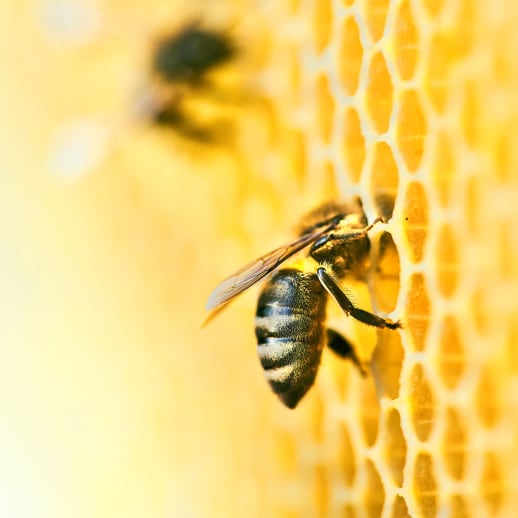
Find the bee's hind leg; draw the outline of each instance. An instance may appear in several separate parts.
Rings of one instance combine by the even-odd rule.
[[[332,329],[327,329],[327,346],[342,358],[350,359],[353,362],[360,372],[362,376],[366,376],[367,372],[364,366],[358,357],[351,343],[344,337],[336,331]]]
[[[316,272],[320,282],[345,313],[351,316],[362,323],[379,328],[397,329],[402,327],[400,322],[394,322],[389,319],[380,317],[372,313],[357,307],[356,307],[343,291],[339,287],[334,279],[329,274],[324,267],[319,267]]]

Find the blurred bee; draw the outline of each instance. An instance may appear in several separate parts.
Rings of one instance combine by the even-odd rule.
[[[236,49],[228,36],[221,32],[201,28],[199,23],[191,23],[178,32],[163,38],[155,47],[151,63],[151,72],[154,81],[147,102],[151,120],[156,124],[174,129],[179,134],[190,139],[209,142],[214,136],[214,128],[207,127],[195,121],[192,111],[187,109],[185,102],[195,94],[207,94],[213,87],[208,77],[211,71],[232,59],[236,53]]]
[[[238,52],[229,36],[222,32],[202,28],[200,23],[191,22],[183,25],[182,29],[167,36],[156,43],[151,53],[148,76],[136,86],[130,106],[116,118],[108,119],[102,115],[90,118],[78,119],[58,128],[51,143],[49,160],[51,169],[60,177],[68,179],[77,178],[93,170],[114,150],[119,135],[136,123],[151,124],[172,129],[178,135],[196,143],[212,143],[223,137],[227,138],[232,128],[226,119],[219,116],[222,112],[222,103],[213,102],[208,124],[198,118],[200,101],[219,100],[222,96],[217,90],[214,77],[210,75],[218,67],[230,61]],[[214,110],[219,117],[215,121]]]
[[[221,33],[201,29],[197,24],[193,23],[186,26],[183,30],[164,39],[157,45],[153,59],[153,70],[167,82],[184,82],[193,85],[202,83],[205,79],[207,73],[213,68],[227,61],[234,56],[235,49],[228,37]]]
[[[206,309],[219,311],[235,297],[240,294],[272,272],[259,297],[255,321],[255,331],[258,343],[258,354],[265,376],[273,390],[287,407],[294,408],[312,386],[316,377],[324,344],[342,357],[351,359],[364,374],[363,369],[351,343],[336,331],[325,327],[326,309],[328,294],[346,314],[365,324],[379,328],[398,329],[402,324],[378,316],[355,306],[339,285],[340,281],[350,275],[361,276],[370,248],[370,241],[367,233],[381,218],[369,225],[359,198],[355,198],[346,203],[333,203],[327,204],[310,213],[304,220],[297,239],[289,244],[276,249],[245,266],[219,284],[211,294],[206,305]],[[301,268],[278,268],[293,255],[309,246],[306,264]]]

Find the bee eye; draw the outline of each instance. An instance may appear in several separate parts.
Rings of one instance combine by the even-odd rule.
[[[337,225],[344,219],[344,215],[340,215],[342,214],[338,215],[333,219],[333,225]]]

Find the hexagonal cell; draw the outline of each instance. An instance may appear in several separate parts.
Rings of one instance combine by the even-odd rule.
[[[491,371],[489,366],[483,366],[481,371],[476,394],[476,403],[478,414],[483,425],[488,428],[494,427],[497,423],[500,417],[500,409],[498,389],[498,383],[495,378],[495,374]]]
[[[318,191],[322,191],[322,199],[339,199],[341,194],[338,188],[338,184],[336,178],[335,166],[334,166],[333,162],[327,160],[322,163],[321,168],[321,175],[318,181]]]
[[[367,459],[365,464],[366,476],[366,486],[363,500],[364,502],[364,507],[366,514],[369,518],[379,518],[382,512],[385,498],[385,494],[382,482],[378,473],[373,463]]]
[[[348,95],[353,95],[358,87],[359,77],[363,55],[363,46],[360,37],[360,33],[355,20],[352,16],[345,19],[343,25],[341,34],[337,68],[340,78],[345,90]]]
[[[390,0],[366,0],[365,15],[366,24],[373,41],[377,41],[383,36],[387,13]]]
[[[396,58],[396,62],[400,76],[405,80],[411,79],[414,73],[417,61],[418,53],[418,34],[415,25],[409,0],[403,0],[398,11],[394,31],[394,49]]]
[[[412,338],[412,343],[415,350],[422,351],[425,346],[428,330],[430,318],[431,304],[427,292],[424,276],[421,274],[413,274],[410,280],[409,288],[406,300],[404,323]]]
[[[513,239],[511,236],[511,229],[514,225],[514,222],[501,222],[498,231],[499,236],[498,243],[498,256],[500,259],[499,263],[500,276],[504,279],[511,279],[514,265],[514,259],[512,249],[512,243]]]
[[[410,513],[409,515],[408,508],[406,502],[403,497],[399,496],[395,497],[392,508],[391,518],[411,518]]]
[[[384,448],[384,456],[395,483],[398,487],[402,487],[403,481],[403,472],[406,460],[406,456],[407,450],[405,438],[402,433],[400,416],[397,410],[393,408],[388,411],[386,419],[386,432]]]
[[[436,267],[436,271],[438,279],[438,287],[444,297],[449,298],[453,295],[458,283],[459,266],[457,245],[458,239],[454,234],[452,227],[448,224],[444,224],[440,227],[437,243],[436,258],[437,262]]]
[[[488,316],[486,306],[488,299],[485,293],[486,285],[482,280],[478,280],[478,285],[474,289],[470,299],[472,321],[478,334],[482,335],[486,335]]]
[[[516,318],[512,319],[508,323],[508,328],[507,332],[506,345],[507,357],[509,361],[509,366],[514,374],[518,373],[518,347],[515,346],[518,342],[518,322]]]
[[[468,511],[468,507],[465,502],[464,498],[460,495],[453,495],[450,499],[450,512],[446,518],[469,518],[470,514]]]
[[[348,107],[345,112],[344,129],[344,159],[347,166],[348,175],[353,183],[358,183],[360,179],[361,174],[366,155],[365,142],[361,129],[360,119],[356,110],[352,107]]]
[[[468,179],[466,186],[466,219],[470,232],[474,235],[478,233],[480,228],[479,213],[481,194],[480,179],[478,175],[474,174]]]
[[[484,466],[480,483],[480,492],[487,505],[489,513],[493,516],[497,515],[502,505],[504,488],[503,485],[503,479],[499,462],[496,456],[493,452],[487,452],[485,455]]]
[[[285,475],[289,475],[295,471],[297,463],[297,457],[296,446],[292,436],[287,432],[283,430],[279,430],[275,437],[275,449],[274,451],[277,464],[281,472]]]
[[[466,81],[464,92],[462,115],[462,128],[466,143],[472,148],[477,147],[480,119],[480,100],[477,95],[476,86],[472,81]]]
[[[466,444],[466,435],[461,417],[454,408],[448,408],[446,414],[446,423],[443,441],[443,453],[446,467],[451,476],[460,481],[464,476]]]
[[[373,272],[372,279],[372,290],[377,307],[382,311],[388,313],[392,312],[395,308],[398,299],[400,284],[399,285],[400,264],[398,251],[391,236],[388,232],[383,232],[371,239],[371,263]]]
[[[431,433],[433,425],[435,421],[435,406],[430,385],[427,380],[422,365],[416,364],[413,369],[409,381],[410,412],[412,423],[417,435],[418,439],[422,441],[426,441]]]
[[[496,147],[495,156],[495,170],[498,176],[498,179],[502,182],[509,182],[514,171],[515,160],[512,159],[513,147],[510,136],[513,135],[513,129],[511,124],[502,124],[501,134],[497,136],[495,147]]]
[[[349,393],[349,387],[352,369],[351,368],[350,362],[343,361],[339,357],[337,361],[328,362],[328,363],[334,383],[333,385],[336,391],[338,401],[346,401]]]
[[[400,110],[398,116],[396,124],[397,138],[397,143],[409,172],[415,172],[420,165],[424,150],[424,141],[427,130],[427,125],[424,113],[417,95],[414,90],[407,90],[401,96]]]
[[[392,82],[386,65],[384,56],[381,52],[377,52],[372,58],[369,68],[368,75],[368,82],[366,90],[366,103],[369,117],[373,127],[377,133],[385,133],[388,129],[393,106],[393,91]]]
[[[308,411],[311,417],[312,429],[312,434],[314,439],[316,443],[320,443],[324,441],[324,432],[323,428],[325,408],[323,399],[320,391],[316,390],[311,395],[307,404],[309,407]]]
[[[261,146],[271,146],[278,144],[280,128],[279,119],[276,108],[271,100],[267,99],[261,104],[260,110],[254,114],[254,122],[251,121],[251,124],[257,124],[257,126],[247,126],[247,132],[253,127],[256,132],[258,137],[261,141]]]
[[[455,318],[450,315],[446,315],[441,324],[441,329],[439,341],[439,345],[438,362],[439,372],[443,381],[447,388],[452,389],[457,385],[464,371],[465,356],[457,324]]]
[[[424,6],[430,14],[432,16],[437,16],[440,12],[442,8],[444,0],[422,0],[422,2]]]
[[[296,179],[299,184],[303,184],[307,176],[307,151],[306,136],[301,130],[291,130],[286,136],[287,155],[290,161],[290,170],[293,172],[292,177]]]
[[[448,89],[448,77],[449,68],[452,62],[451,50],[451,43],[445,34],[435,34],[431,41],[426,63],[426,77],[424,87],[434,107],[439,113],[443,113],[446,105]]]
[[[398,190],[398,169],[390,147],[386,142],[376,142],[373,146],[373,158],[371,174],[371,178],[369,183],[374,203],[380,215],[388,220],[392,217],[396,195]]]
[[[254,65],[254,70],[258,70],[267,68],[271,62],[272,58],[273,44],[273,32],[265,28],[256,35],[258,41],[260,41],[260,45],[255,45],[252,52],[250,52],[250,63]],[[222,82],[223,78],[221,78]]]
[[[424,188],[419,182],[411,182],[408,186],[405,197],[404,219],[403,228],[409,248],[410,255],[410,259],[416,263],[422,260],[428,225],[428,202]]]
[[[451,189],[455,173],[454,160],[454,156],[447,136],[443,131],[438,131],[434,155],[434,162],[432,172],[433,179],[440,203],[444,207],[449,206],[451,194]]]
[[[381,396],[387,396],[392,399],[398,398],[400,386],[400,374],[404,356],[404,350],[401,342],[401,338],[400,334],[391,330],[381,330],[379,333],[378,343],[374,351],[371,362],[373,372],[377,382],[379,392]]]
[[[317,513],[317,516],[327,516],[327,514],[329,503],[329,483],[325,468],[322,466],[316,466],[314,474],[314,493],[315,505]]]
[[[296,45],[292,45],[287,48],[288,58],[288,76],[290,88],[290,94],[293,101],[295,104],[300,99],[301,83],[301,61],[299,53],[299,49]]]
[[[340,427],[341,436],[339,454],[339,459],[346,485],[351,486],[353,485],[356,474],[356,460],[353,446],[348,429],[346,424],[341,424]]]
[[[323,74],[318,77],[316,86],[317,92],[317,98],[318,108],[317,106],[318,125],[321,137],[325,143],[329,142],[333,125],[334,114],[335,110],[335,102],[330,91],[328,78]]]
[[[473,45],[475,25],[475,21],[474,6],[472,0],[459,0],[456,15],[456,20],[452,20],[456,29],[453,33],[455,54],[458,59],[468,54]]]
[[[361,410],[360,416],[363,434],[366,445],[369,447],[373,446],[376,440],[378,431],[380,409],[379,406],[379,402],[373,381],[367,378],[363,383],[361,397],[362,401],[360,406]]]
[[[324,50],[328,43],[330,38],[333,15],[331,0],[320,0],[315,3],[315,11],[313,17],[313,28],[317,53],[320,53]]]
[[[426,453],[419,453],[416,458],[414,468],[414,478],[413,482],[416,500],[420,512],[420,516],[424,518],[435,518],[437,511],[437,498],[436,500],[437,488],[433,471],[433,464],[430,455]]]

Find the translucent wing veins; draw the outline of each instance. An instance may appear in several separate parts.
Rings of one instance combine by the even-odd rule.
[[[242,268],[232,275],[221,282],[210,295],[206,305],[206,310],[212,310],[229,301],[259,281],[285,261],[290,257],[304,248],[334,228],[336,224],[334,220],[324,227],[320,227],[312,232],[305,234],[292,243],[278,248],[253,261]]]

